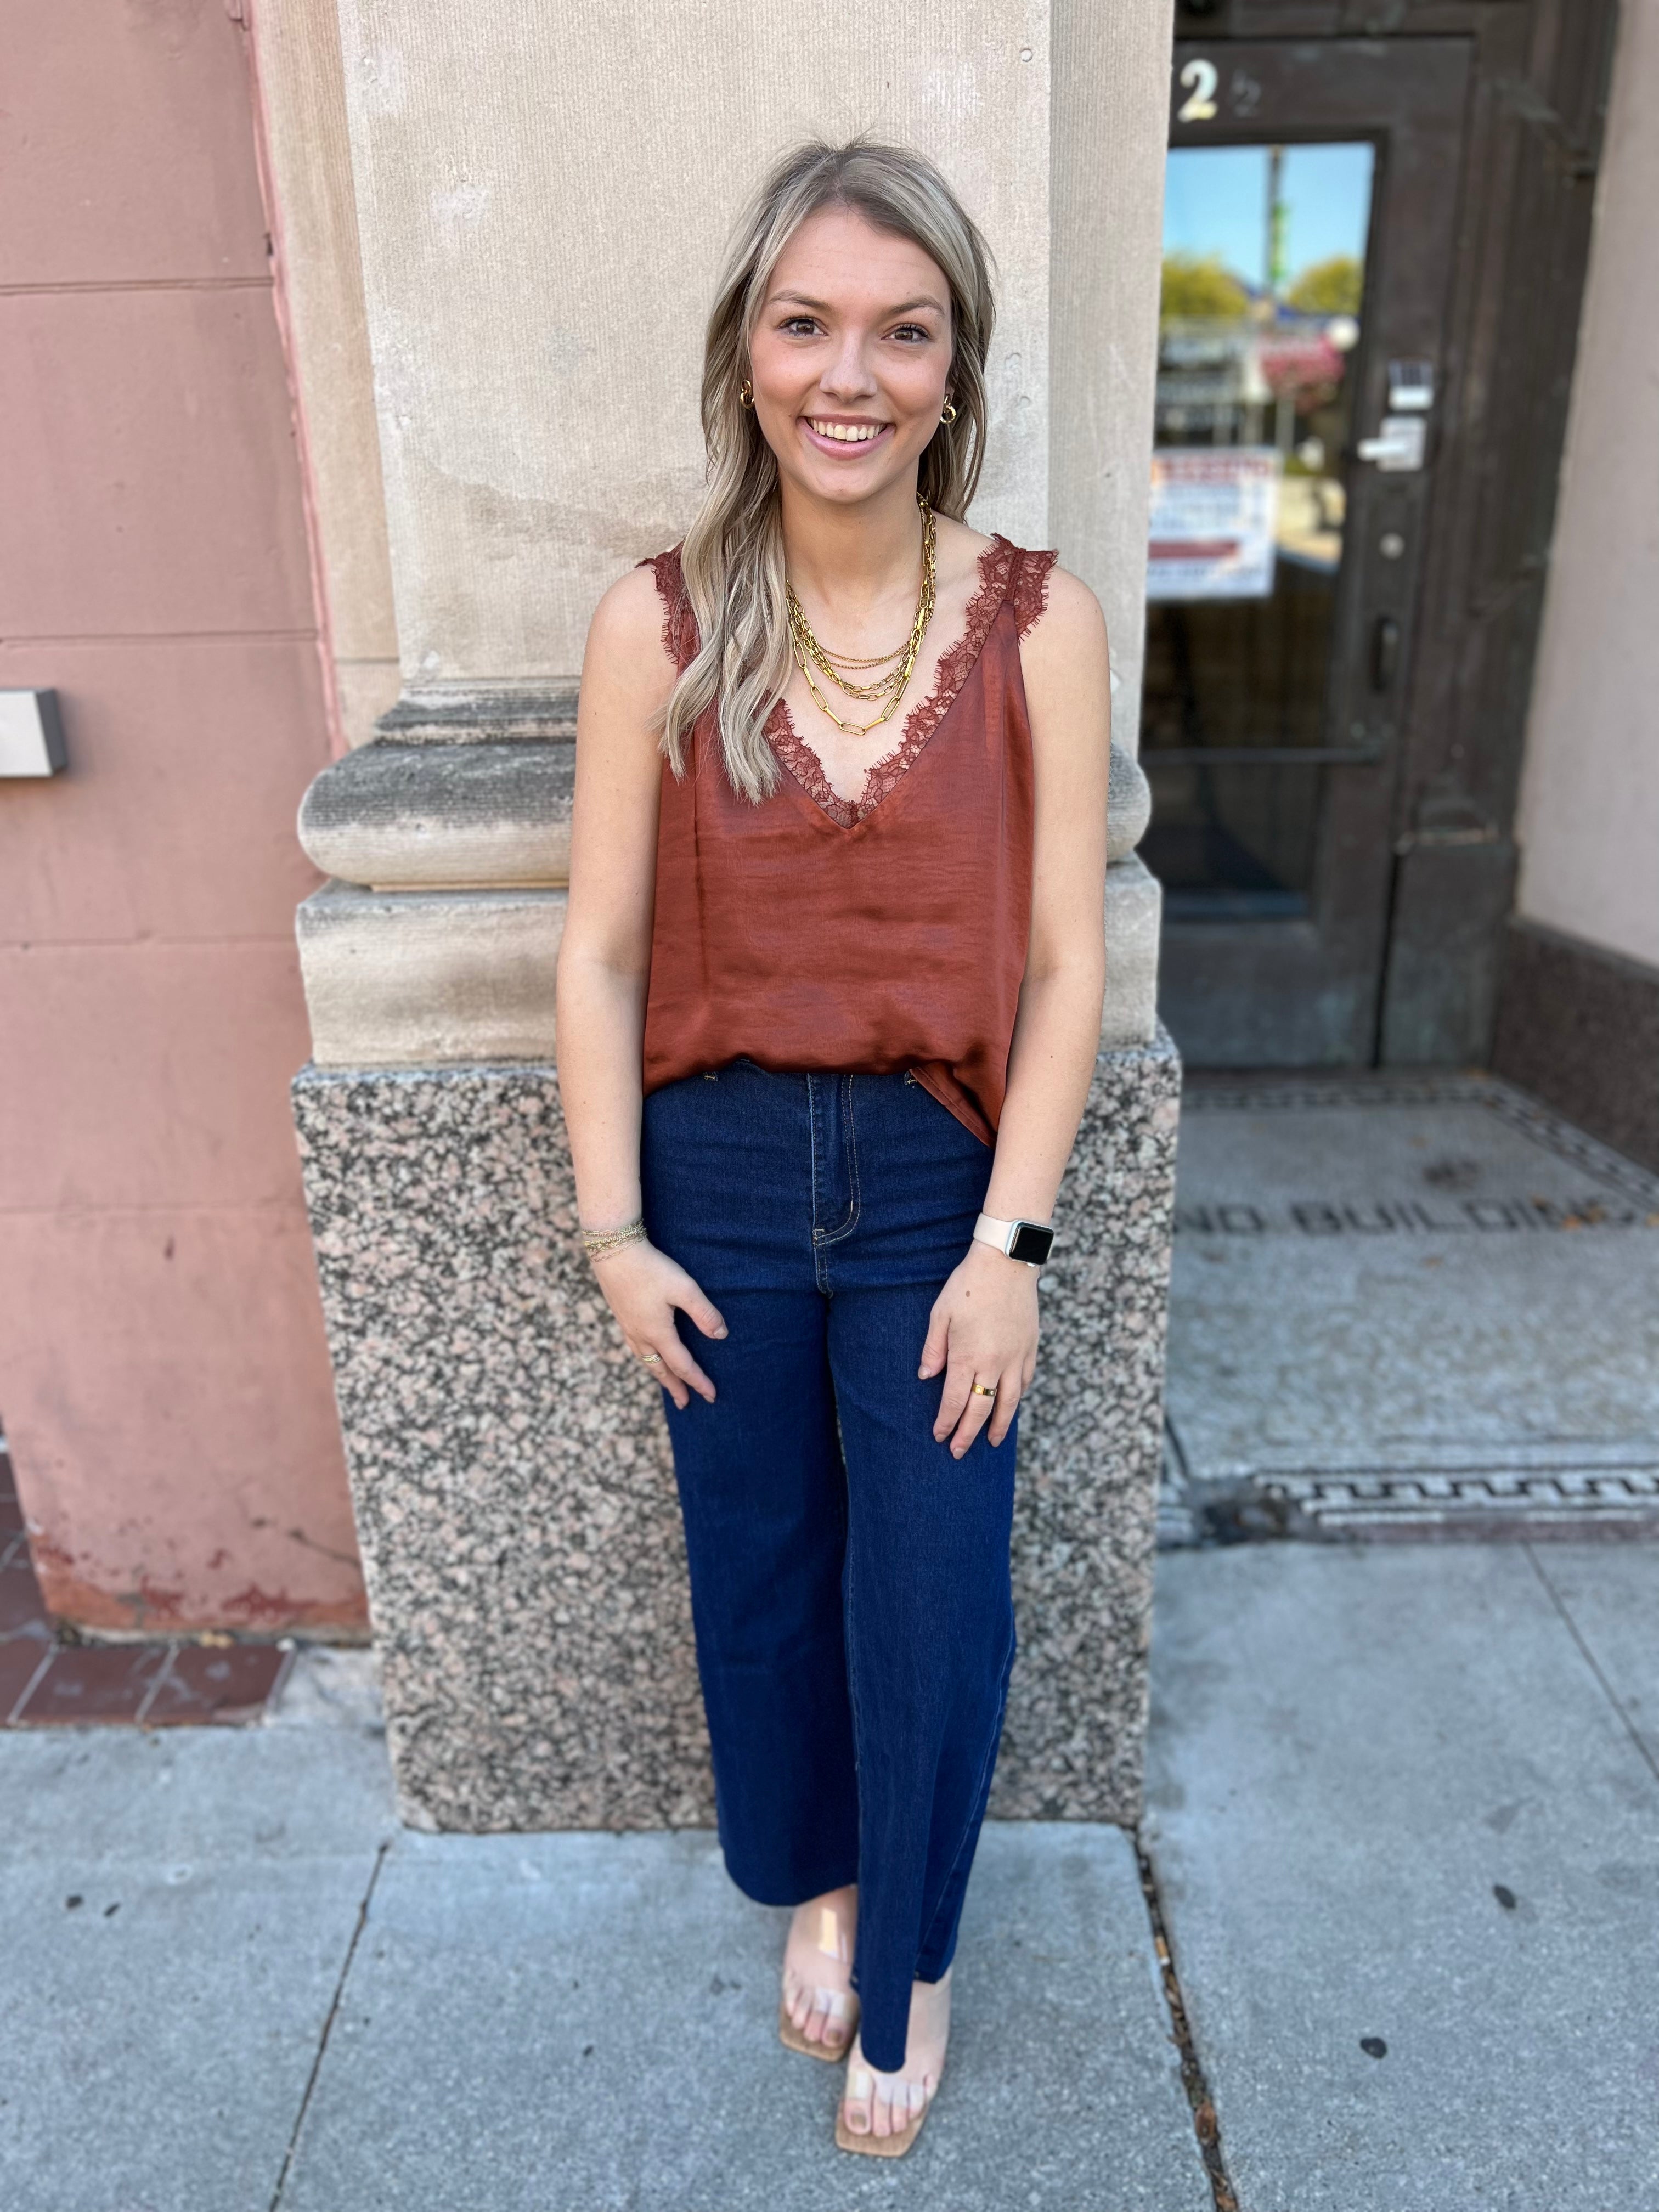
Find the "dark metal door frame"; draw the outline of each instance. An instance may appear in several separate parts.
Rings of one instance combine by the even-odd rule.
[[[1618,0],[1180,0],[1176,35],[1188,48],[1359,39],[1401,47],[1443,38],[1468,40],[1471,67],[1462,173],[1449,222],[1452,247],[1435,465],[1428,488],[1411,654],[1403,661],[1388,836],[1371,863],[1388,871],[1386,940],[1374,1055],[1388,1065],[1480,1065],[1488,1057],[1501,942],[1514,891],[1514,813],[1585,269]],[[1376,422],[1376,349],[1366,366],[1368,422]]]
[[[1401,670],[1409,665],[1431,469],[1383,474],[1350,452],[1346,458],[1347,510],[1326,714],[1325,771],[1316,874],[1306,919],[1170,921],[1164,936],[1164,994],[1184,1049],[1201,1065],[1356,1064],[1371,1060],[1388,928],[1393,798],[1399,769],[1400,676],[1379,686],[1370,677],[1368,642],[1379,622],[1395,624]],[[1425,40],[1237,42],[1212,52],[1204,41],[1177,43],[1172,71],[1170,145],[1182,147],[1369,140],[1376,147],[1352,441],[1374,434],[1389,410],[1389,359],[1428,359],[1443,391],[1453,234],[1447,211],[1457,191],[1472,54],[1468,38]],[[1385,532],[1404,540],[1405,556],[1387,561],[1377,550]]]

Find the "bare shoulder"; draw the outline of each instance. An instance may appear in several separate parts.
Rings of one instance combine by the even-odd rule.
[[[1042,753],[1055,744],[1092,750],[1109,738],[1110,722],[1110,662],[1105,620],[1096,594],[1085,582],[1055,564],[1044,577],[1040,606],[1023,609],[1019,659],[1035,742]]]
[[[643,763],[655,760],[658,726],[676,681],[677,667],[665,636],[665,605],[650,564],[629,569],[608,588],[597,605],[590,623],[583,663],[578,711],[579,760],[584,744],[591,760],[620,752]]]
[[[673,679],[673,662],[664,635],[665,608],[652,566],[647,563],[629,569],[607,589],[596,606],[589,628],[585,675],[636,685]]]
[[[1057,851],[1088,855],[1088,868],[1103,870],[1111,724],[1110,665],[1105,619],[1094,592],[1079,578],[1052,562],[1042,578],[1040,605],[1029,597],[1021,609],[1020,666],[1027,708],[1036,781],[1039,873]]]
[[[1047,571],[1041,608],[1022,637],[1022,665],[1027,673],[1047,664],[1083,655],[1087,660],[1097,656],[1103,661],[1107,644],[1104,617],[1095,592],[1084,581],[1055,563]]]

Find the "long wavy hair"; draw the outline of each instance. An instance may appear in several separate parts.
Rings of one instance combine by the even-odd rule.
[[[940,172],[916,151],[859,135],[841,146],[811,139],[784,155],[760,183],[735,228],[707,328],[701,410],[709,466],[704,501],[680,549],[685,592],[696,621],[701,648],[679,677],[666,708],[659,744],[677,776],[684,773],[689,737],[700,715],[716,706],[723,764],[734,789],[757,804],[775,789],[780,769],[763,730],[789,678],[791,662],[777,464],[752,410],[741,404],[738,390],[750,372],[749,341],[780,255],[799,224],[825,206],[853,208],[878,229],[909,240],[930,256],[945,276],[951,297],[953,350],[948,380],[956,420],[939,427],[921,458],[918,488],[936,512],[961,520],[975,491],[988,427],[985,364],[994,316],[989,248]]]

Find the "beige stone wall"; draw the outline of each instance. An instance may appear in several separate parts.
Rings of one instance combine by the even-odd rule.
[[[1056,0],[1053,38],[1050,535],[1065,563],[1094,588],[1107,614],[1114,673],[1114,736],[1120,744],[1136,750],[1145,624],[1144,600],[1169,73],[1172,36],[1172,0]]]
[[[682,532],[702,483],[695,400],[703,313],[727,225],[746,185],[772,152],[807,131],[874,127],[920,143],[945,165],[994,241],[1001,276],[992,458],[974,520],[1060,550],[1103,598],[1112,632],[1120,741],[1133,744],[1141,648],[1146,508],[1170,1],[1027,0],[1006,15],[988,6],[842,11],[721,0],[665,11],[635,0],[597,22],[568,9],[514,13],[495,0],[472,9],[337,0],[251,0],[273,198],[341,713],[348,742],[360,742],[398,688],[387,501],[410,682],[532,681],[575,672],[591,604],[622,565]],[[348,117],[368,264],[368,312]]]
[[[349,745],[362,742],[400,690],[386,517],[334,0],[244,0],[253,47],[268,183],[268,213],[274,229],[289,354],[298,391],[301,445],[341,734]]]
[[[1627,957],[1659,965],[1659,288],[1654,282],[1653,210],[1659,205],[1659,145],[1648,113],[1650,88],[1659,82],[1659,0],[1626,0],[1613,80],[1613,94],[1529,732],[1521,817],[1523,858],[1518,905],[1523,916]]]
[[[340,19],[404,677],[412,683],[532,679],[577,671],[592,605],[623,567],[680,536],[698,499],[703,463],[696,411],[703,321],[726,234],[743,193],[768,159],[802,135],[871,127],[917,143],[941,161],[991,240],[1002,268],[990,462],[974,520],[1037,544],[1048,539],[1049,9],[1045,0],[895,7],[866,0],[710,0],[673,7],[623,0],[603,11],[431,0],[340,0]]]

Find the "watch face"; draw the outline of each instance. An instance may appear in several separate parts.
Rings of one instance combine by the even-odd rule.
[[[1043,1264],[1048,1258],[1054,1232],[1048,1227],[1022,1222],[1017,1226],[1008,1255],[1018,1261],[1036,1265]]]

